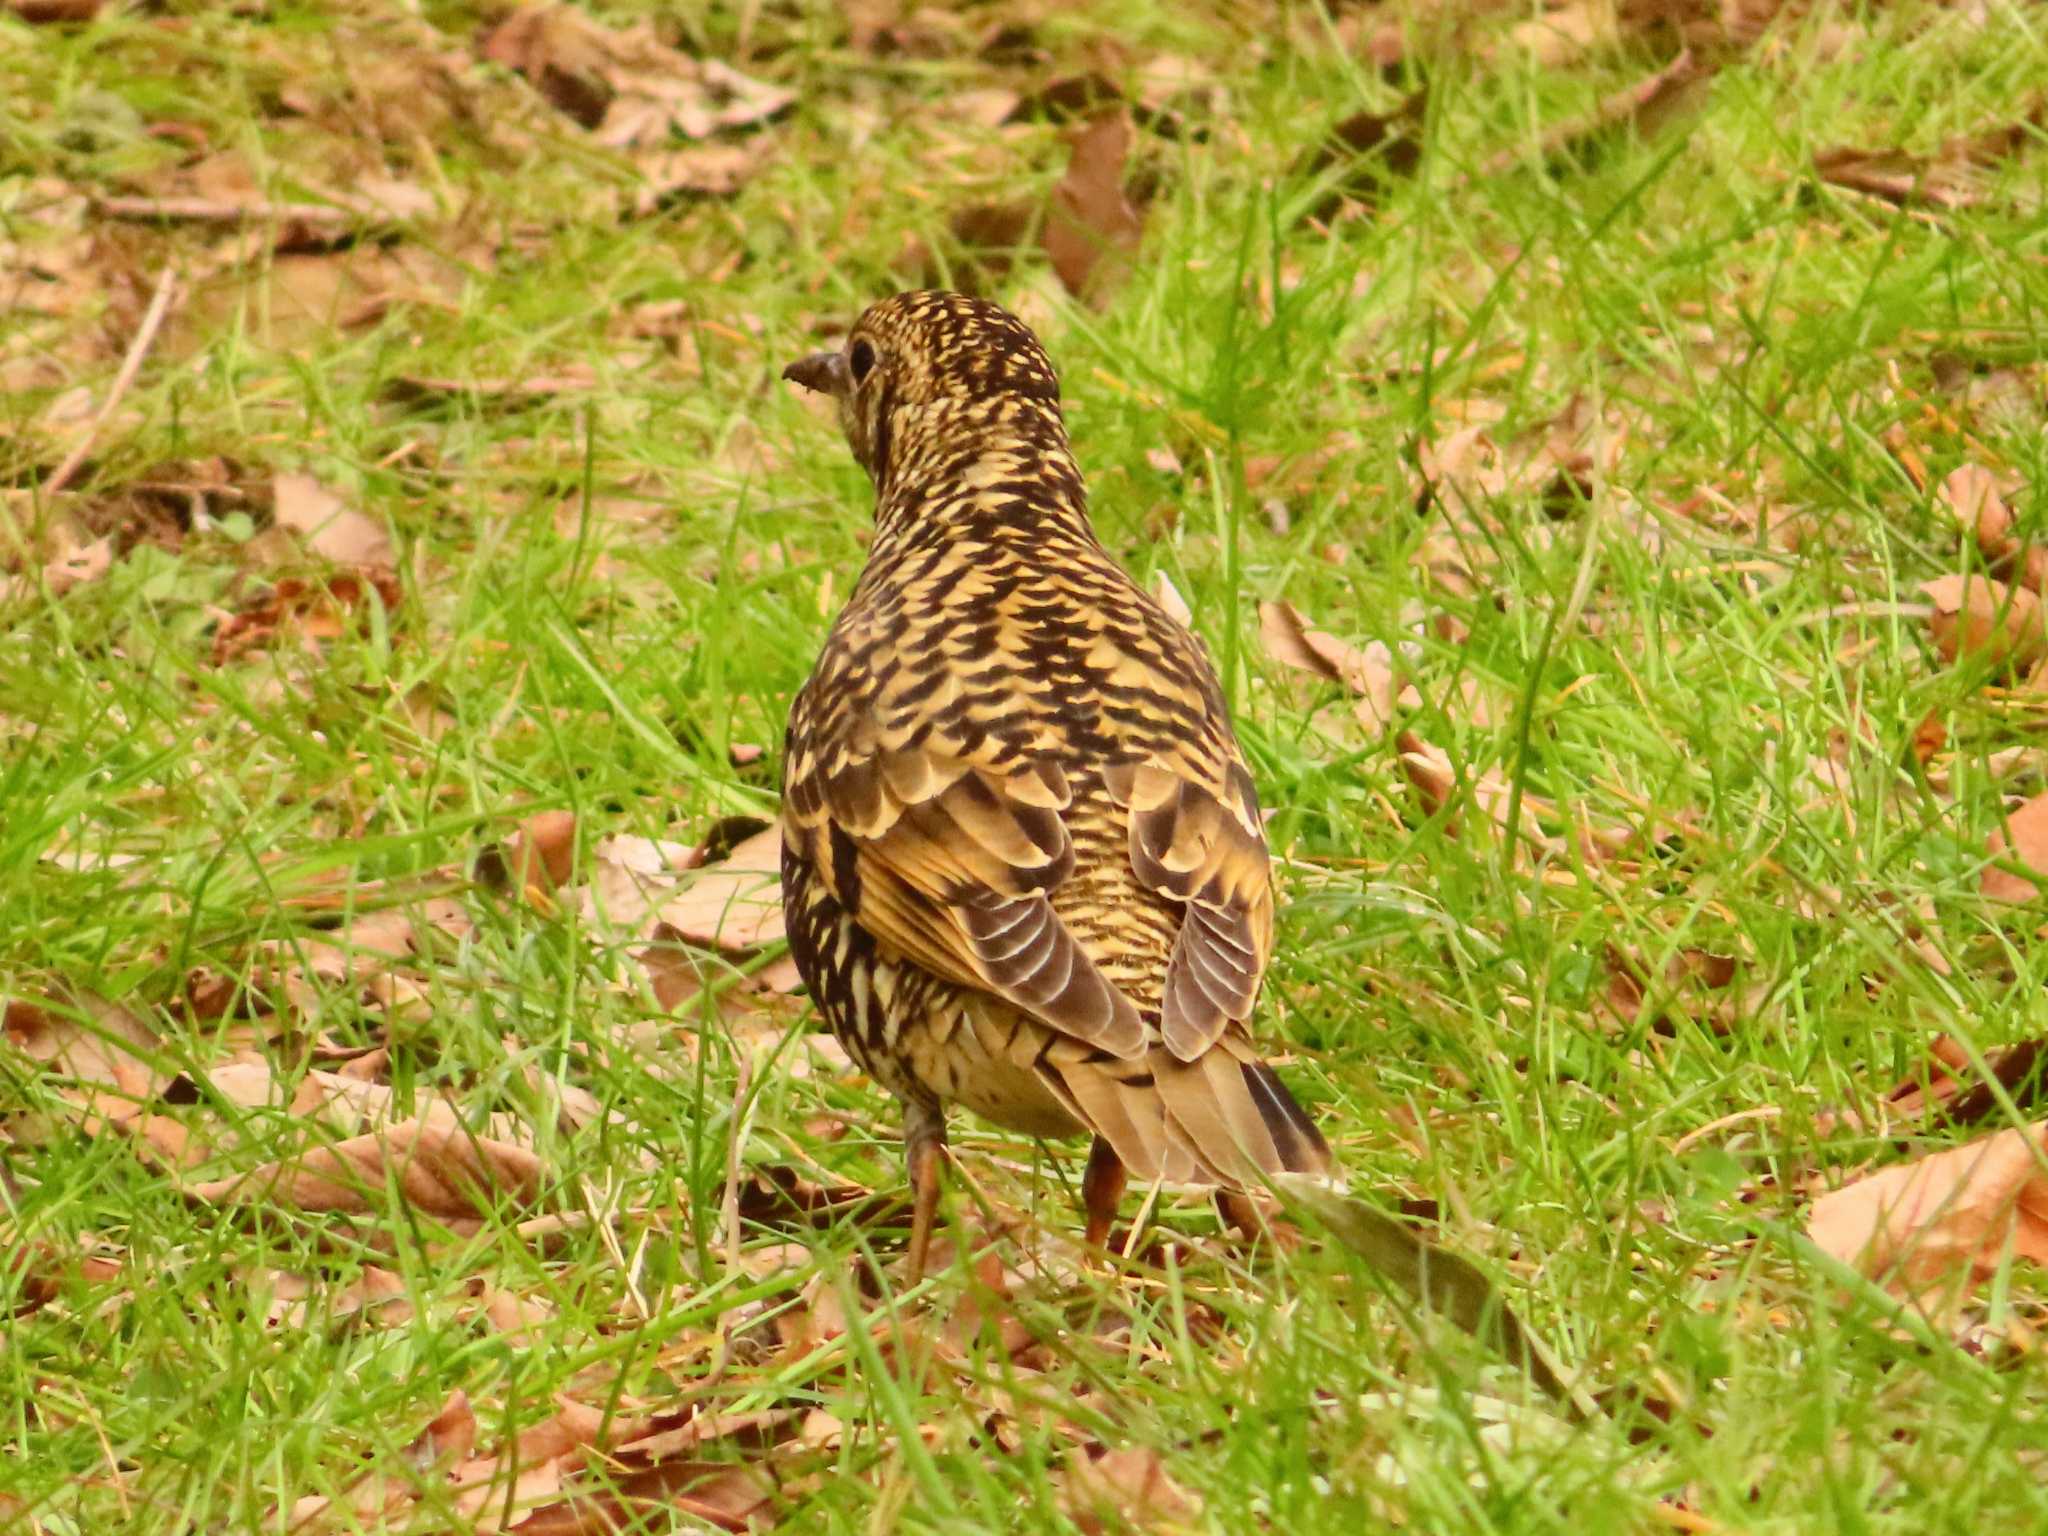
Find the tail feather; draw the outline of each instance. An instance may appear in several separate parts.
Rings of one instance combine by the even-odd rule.
[[[1279,1161],[1277,1167],[1266,1170],[1313,1174],[1326,1173],[1331,1165],[1330,1149],[1323,1135],[1270,1066],[1261,1061],[1241,1062],[1240,1070],[1274,1140]]]
[[[1053,1062],[1060,1083],[1089,1127],[1108,1141],[1131,1176],[1141,1181],[1161,1180],[1169,1184],[1205,1183],[1212,1174],[1183,1129],[1168,1115],[1151,1073],[1145,1070],[1145,1064],[1097,1060]]]
[[[1228,1036],[1190,1063],[1179,1061],[1167,1050],[1155,1048],[1140,1062],[1113,1060],[1091,1052],[1049,1053],[1040,1067],[1090,1128],[1106,1139],[1135,1180],[1250,1187],[1274,1172],[1326,1174],[1331,1162],[1327,1142],[1275,1073],[1254,1055],[1248,1042]]]

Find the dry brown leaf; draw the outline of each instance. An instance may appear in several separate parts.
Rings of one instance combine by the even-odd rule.
[[[86,1239],[81,1238],[81,1247],[67,1248],[48,1240],[12,1243],[0,1256],[0,1275],[10,1276],[16,1285],[16,1316],[32,1312],[60,1298],[70,1283],[96,1286],[113,1284],[123,1276],[122,1252],[92,1252],[82,1249]],[[7,1513],[0,1504],[0,1517]]]
[[[311,475],[302,473],[278,473],[272,480],[275,525],[300,535],[314,553],[337,564],[389,569],[394,553],[389,535],[380,523],[344,502],[342,498]]]
[[[2048,1121],[2027,1127],[2008,1127],[1976,1141],[1866,1176],[1816,1200],[1807,1220],[1807,1235],[1827,1253],[1885,1281],[1906,1296],[1926,1302],[1960,1281],[1993,1274],[2006,1253],[2048,1265]]]
[[[1159,1452],[1143,1446],[1109,1450],[1092,1459],[1079,1453],[1068,1462],[1063,1481],[1063,1501],[1074,1522],[1089,1536],[1101,1536],[1110,1530],[1163,1530],[1189,1525],[1201,1515],[1202,1501],[1172,1479]]]
[[[246,1276],[252,1293],[265,1300],[263,1315],[269,1326],[297,1331],[362,1318],[380,1326],[401,1327],[415,1316],[405,1278],[397,1272],[374,1265],[365,1265],[358,1277],[338,1287],[324,1288],[304,1275],[288,1271],[269,1271]]]
[[[1357,714],[1368,730],[1381,730],[1392,721],[1399,686],[1390,649],[1378,640],[1358,649],[1323,631],[1311,628],[1304,616],[1289,603],[1282,601],[1259,603],[1260,633],[1269,654],[1285,665],[1344,685],[1358,696]]]
[[[473,1447],[477,1430],[475,1415],[465,1393],[457,1388],[429,1424],[398,1456],[382,1458],[356,1482],[336,1495],[314,1495],[300,1498],[287,1510],[276,1511],[270,1524],[281,1524],[296,1536],[317,1532],[355,1532],[370,1528],[385,1529],[394,1523],[404,1525],[403,1515],[419,1501],[429,1472],[462,1461]]]
[[[1295,175],[1311,180],[1342,164],[1345,174],[1309,209],[1309,217],[1328,220],[1347,200],[1370,207],[1392,180],[1413,175],[1421,160],[1421,131],[1427,108],[1427,89],[1417,91],[1386,115],[1363,110],[1333,125],[1321,142],[1296,162]]]
[[[1983,172],[2034,140],[2048,108],[2048,99],[2037,98],[2024,116],[2009,124],[1977,133],[1950,137],[1933,154],[1919,155],[1897,148],[1871,150],[1843,147],[1817,151],[1813,158],[1815,173],[1824,181],[1869,195],[1902,208],[1924,204],[1948,210],[1970,207],[1983,201]]]
[[[1054,189],[1041,239],[1055,272],[1069,292],[1092,303],[1102,302],[1129,266],[1142,234],[1143,218],[1124,188],[1126,165],[1134,138],[1129,113],[1119,110],[1098,117],[1069,137],[1070,157],[1065,174]]]
[[[588,394],[598,383],[596,372],[586,365],[573,364],[558,371],[513,377],[461,377],[402,374],[388,378],[381,389],[384,397],[400,405],[438,402],[452,397],[509,410],[566,395]]]
[[[60,596],[75,587],[98,580],[110,570],[114,560],[114,545],[111,537],[103,536],[81,544],[74,540],[67,527],[57,533],[58,552],[43,567],[43,581],[51,597]]]
[[[1969,1053],[1952,1035],[1936,1035],[1927,1048],[1929,1062],[1894,1085],[1869,1117],[1852,1110],[1828,1111],[1816,1117],[1816,1130],[1823,1136],[1843,1127],[1888,1138],[1894,1120],[1908,1123],[1937,1121],[1952,1125],[1971,1125],[2006,1113],[2001,1094],[2024,1112],[2048,1099],[2048,1037],[1985,1050],[1982,1059],[1990,1080],[1978,1073]]]
[[[1992,863],[1982,871],[1980,890],[1986,899],[2005,902],[2033,901],[2048,883],[2048,792],[2032,797],[2007,816],[2005,826],[1990,833],[1987,851],[1993,860],[2015,863],[2038,874],[2038,882]]]
[[[398,605],[403,593],[394,575],[381,569],[338,570],[319,581],[288,577],[254,597],[249,605],[224,619],[213,634],[212,662],[221,667],[255,649],[268,647],[281,633],[295,636],[302,642],[323,642],[345,635],[353,624],[368,624],[372,597],[390,614]]]
[[[525,1536],[594,1536],[630,1528],[657,1512],[688,1515],[726,1531],[747,1532],[766,1511],[773,1492],[752,1468],[697,1460],[691,1453],[712,1442],[734,1436],[765,1443],[794,1428],[801,1410],[785,1409],[722,1415],[695,1406],[641,1423],[616,1426],[607,1451],[610,1464],[602,1489],[568,1488],[566,1497],[539,1509],[513,1529]]]
[[[477,1135],[448,1116],[429,1114],[262,1166],[248,1173],[193,1185],[189,1192],[201,1201],[280,1204],[313,1211],[361,1213],[384,1209],[388,1190],[394,1189],[397,1199],[424,1214],[440,1218],[471,1218],[487,1213],[501,1199],[517,1205],[532,1205],[541,1191],[544,1170],[538,1156],[527,1148]]]
[[[794,92],[749,78],[719,61],[693,58],[663,44],[649,22],[621,30],[606,29],[567,6],[535,6],[517,10],[483,36],[482,56],[524,75],[549,102],[591,131],[597,142],[614,147],[663,144],[675,136],[698,140],[720,131],[757,124],[785,110],[794,100]]]
[[[1403,771],[1422,798],[1430,814],[1442,812],[1460,803],[1459,774],[1448,755],[1409,732],[1402,732],[1397,741]],[[1496,768],[1475,776],[1467,776],[1465,787],[1484,816],[1498,827],[1506,827],[1512,787]],[[1547,800],[1525,793],[1520,799],[1519,816],[1522,839],[1534,845],[1548,846],[1553,841],[1544,835],[1539,818],[1556,819],[1556,809]],[[1448,823],[1454,835],[1461,825],[1454,811]]]
[[[62,1093],[84,1111],[83,1128],[94,1132],[104,1124],[125,1127],[148,1108],[171,1078],[154,1062],[160,1044],[156,1033],[134,1012],[105,1000],[83,994],[66,1000],[31,1001],[20,997],[7,999],[0,1013],[0,1040],[50,1075],[69,1080]]]
[[[722,950],[746,951],[782,940],[785,933],[780,891],[781,837],[779,822],[737,844],[725,860],[687,875],[677,893],[663,901],[658,909],[660,920],[682,941]]]
[[[656,152],[639,157],[638,165],[644,183],[632,200],[632,217],[643,218],[691,198],[720,198],[732,196],[768,162],[767,140],[740,144],[709,144]]]
[[[1991,472],[1976,464],[1961,465],[1942,482],[1940,497],[1965,535],[1973,538],[1992,570],[2037,594],[2048,592],[2048,549],[2027,546],[2011,536],[2015,519],[2001,492],[1999,482]]]
[[[544,811],[524,820],[501,844],[488,849],[478,858],[478,875],[487,881],[523,893],[532,888],[543,893],[568,885],[575,873],[577,815],[571,810]]]
[[[13,15],[30,24],[75,23],[89,21],[96,17],[105,0],[7,0],[6,10]]]
[[[1591,141],[1619,127],[1632,126],[1646,138],[1694,102],[1700,88],[1716,71],[1715,65],[1699,58],[1688,47],[1654,75],[1605,97],[1591,112],[1563,123],[1545,133],[1536,147],[1540,157],[1547,160],[1574,156],[1584,151]],[[1520,163],[1527,151],[1520,147],[1502,151],[1485,164],[1484,175],[1501,175]]]
[[[2044,618],[2041,601],[2033,592],[1981,577],[1952,574],[1922,583],[1918,589],[1933,605],[1929,626],[1938,651],[1950,662],[1967,655],[1995,666],[2025,669],[2048,655],[2048,618]]]

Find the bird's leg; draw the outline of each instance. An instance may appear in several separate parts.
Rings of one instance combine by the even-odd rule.
[[[1107,1140],[1098,1135],[1093,1140],[1082,1183],[1083,1203],[1087,1218],[1086,1240],[1090,1246],[1099,1247],[1107,1245],[1127,1179],[1126,1169]]]
[[[906,1162],[913,1193],[913,1220],[908,1259],[910,1284],[915,1287],[923,1278],[941,1187],[941,1176],[946,1137],[943,1113],[935,1106],[913,1103],[906,1106],[905,1123]]]
[[[1248,1193],[1219,1188],[1214,1195],[1218,1209],[1226,1226],[1235,1228],[1242,1240],[1249,1242],[1255,1239],[1266,1227],[1258,1202]]]

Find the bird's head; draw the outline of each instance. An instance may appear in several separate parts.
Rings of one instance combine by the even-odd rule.
[[[842,428],[854,453],[880,490],[957,431],[993,431],[1008,423],[1040,425],[1061,434],[1058,377],[1031,329],[997,304],[950,291],[914,291],[872,304],[856,321],[838,350],[815,353],[788,365],[782,377],[836,398]]]

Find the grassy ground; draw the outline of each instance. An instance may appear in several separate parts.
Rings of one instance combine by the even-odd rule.
[[[1695,36],[1715,69],[1667,119],[1544,142],[1673,56],[1670,29],[1577,25],[1597,13],[1153,9],[1051,12],[990,58],[995,11],[924,12],[877,41],[824,5],[719,7],[660,36],[796,93],[783,115],[726,136],[760,155],[738,188],[631,213],[648,162],[603,145],[475,50],[486,17],[464,5],[307,7],[114,9],[81,26],[0,25],[0,281],[23,284],[5,326],[0,689],[0,970],[22,1040],[104,1000],[155,1041],[149,1114],[83,1120],[75,1082],[1,1051],[0,1520],[54,1532],[467,1527],[428,1424],[462,1390],[480,1457],[575,1401],[609,1414],[808,1412],[669,1458],[683,1501],[646,1528],[737,1515],[823,1532],[1090,1529],[1891,1532],[2035,1528],[2047,1516],[2037,1268],[2007,1264],[1968,1301],[1959,1345],[1820,1263],[1797,1237],[1812,1190],[1962,1133],[1854,1127],[1943,1031],[1979,1050],[2039,1033],[2044,964],[2027,917],[1978,896],[1982,849],[2010,794],[2041,788],[2040,703],[1935,653],[1914,588],[1970,563],[1930,487],[1963,461],[2040,483],[2048,272],[2038,128],[1964,166],[1952,141],[2020,123],[2048,72],[2039,14],[2007,3],[1788,15],[1752,42]],[[901,1191],[895,1109],[809,1037],[807,1013],[727,972],[664,1015],[623,937],[570,900],[473,881],[473,861],[536,811],[573,811],[578,871],[617,834],[695,841],[715,819],[772,810],[783,713],[860,561],[868,491],[828,424],[774,375],[862,305],[930,270],[983,282],[1039,325],[1060,367],[1102,538],[1142,576],[1167,575],[1223,665],[1283,866],[1286,906],[1262,1029],[1363,1190],[1432,1208],[1612,1412],[1574,1428],[1455,1336],[1410,1326],[1341,1250],[1234,1251],[1197,1200],[1148,1218],[1180,1239],[1119,1276],[1073,1267],[1075,1159],[963,1124],[951,1212],[997,1261],[956,1265],[913,1299],[851,1288],[870,1252],[889,1270],[902,1222],[853,1198]],[[949,226],[963,207],[1044,195],[1067,163],[1059,125],[989,126],[960,100],[1097,68],[1131,92],[1163,55],[1203,69],[1176,136],[1142,130],[1143,245],[1099,309],[1075,301],[1032,254],[991,277]],[[433,1094],[531,1157],[531,1181],[444,1220],[391,1184],[353,1214],[194,1199],[182,1186],[290,1155],[316,1133],[291,1085],[377,1050],[358,1079],[406,1106]],[[315,201],[382,175],[427,195],[399,234],[293,252],[223,229],[116,221],[81,197],[186,193]],[[1386,732],[1261,649],[1258,601],[1394,652],[1416,691],[1402,727],[1455,765],[1452,804],[1433,813]],[[392,536],[391,600],[318,596],[325,561],[271,521],[272,475],[307,473]],[[1327,125],[1428,84],[1390,169],[1352,178],[1371,205],[1310,218],[1345,168],[1310,170]],[[164,266],[181,278],[168,323],[67,489],[39,490],[101,400]],[[1842,144],[1922,156],[1899,201],[1823,183],[1812,157]],[[1460,790],[1491,775],[1559,817],[1505,839]],[[1158,1450],[1176,1490],[1136,1492],[1129,1457],[1088,1464],[1104,1448]],[[210,1074],[266,1062],[282,1096],[237,1103]],[[770,1197],[773,1177],[847,1197],[801,1218]],[[1621,857],[1592,856],[1568,824],[1645,832]],[[111,564],[69,587],[51,571],[103,535]],[[407,925],[396,959],[360,941],[379,911]]]

